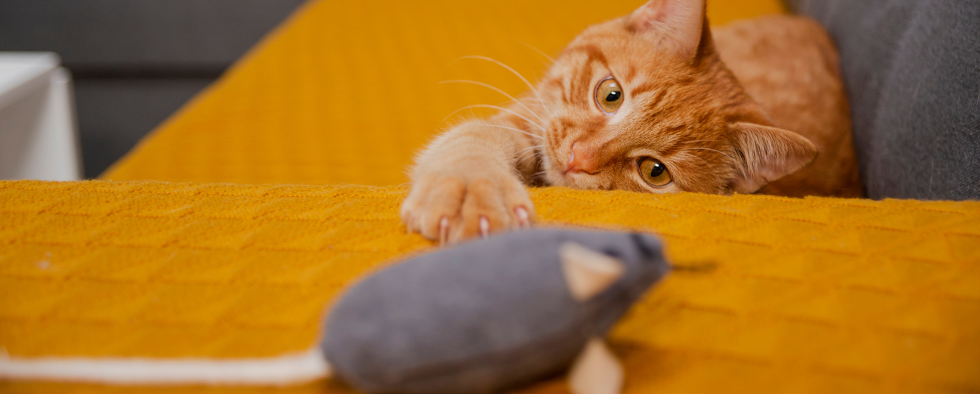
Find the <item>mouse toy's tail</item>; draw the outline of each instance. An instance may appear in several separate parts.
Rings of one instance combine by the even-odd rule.
[[[331,369],[319,349],[315,348],[307,352],[265,358],[217,359],[197,358],[175,359],[54,357],[30,358],[10,357],[5,352],[0,354],[0,379],[27,379],[73,381],[116,384],[185,385],[203,384],[208,385],[284,385],[300,383],[330,376]]]

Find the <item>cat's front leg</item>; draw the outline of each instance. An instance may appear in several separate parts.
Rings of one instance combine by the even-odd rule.
[[[482,121],[472,121],[458,126],[439,137],[423,151],[412,171],[412,188],[401,209],[401,216],[410,232],[417,232],[429,239],[452,243],[478,236],[529,226],[533,215],[533,207],[518,170],[521,159],[515,154],[530,144],[520,137]]]

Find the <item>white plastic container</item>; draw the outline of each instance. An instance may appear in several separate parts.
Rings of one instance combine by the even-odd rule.
[[[55,53],[37,52],[0,52],[0,179],[26,179],[68,181],[81,179],[81,157],[76,122],[71,78],[66,69],[59,67],[60,59]]]

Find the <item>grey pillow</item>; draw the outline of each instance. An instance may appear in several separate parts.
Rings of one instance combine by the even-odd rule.
[[[851,103],[856,147],[866,194],[869,198],[961,199],[980,199],[980,0],[786,0],[793,10],[816,19],[829,30],[840,50],[843,74]]]

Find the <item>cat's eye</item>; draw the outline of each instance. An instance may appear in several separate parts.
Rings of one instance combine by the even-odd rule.
[[[622,104],[624,100],[624,93],[619,83],[614,78],[609,77],[598,84],[595,91],[595,100],[597,105],[603,112],[611,114],[616,112]]]
[[[645,182],[654,187],[662,187],[672,183],[672,177],[664,164],[658,160],[648,157],[644,157],[639,160],[638,164],[638,168],[641,176]]]

